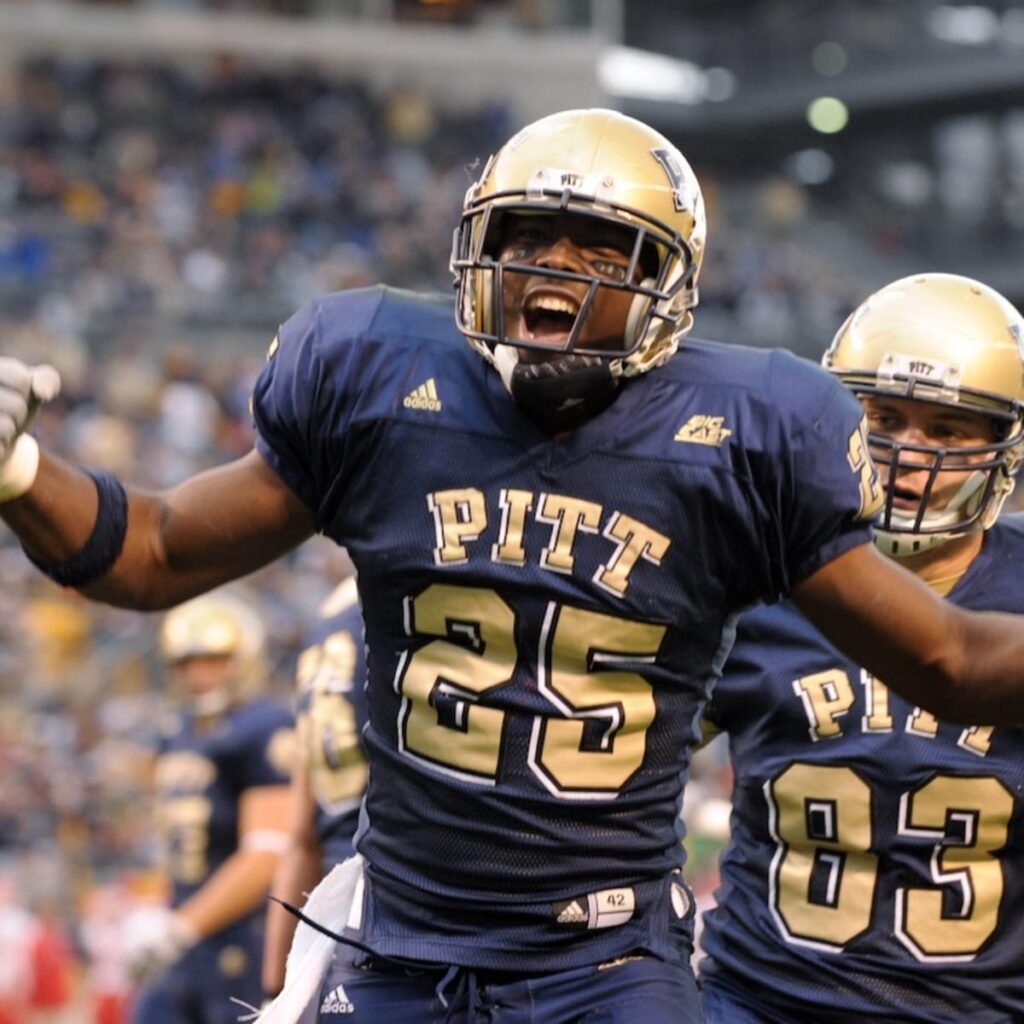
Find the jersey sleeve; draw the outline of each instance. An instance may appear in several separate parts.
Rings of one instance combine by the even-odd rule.
[[[250,708],[234,754],[237,787],[241,791],[254,787],[288,785],[295,754],[295,736],[293,715],[283,706],[267,703]]]
[[[267,362],[256,382],[251,403],[258,452],[291,489],[313,510],[318,528],[322,528],[326,495],[343,470],[344,452],[343,438],[351,411],[350,395],[354,392],[352,342],[335,341],[328,352],[323,339],[325,312],[322,302],[313,302],[300,310],[281,326],[269,349]]]
[[[844,552],[870,540],[872,521],[881,504],[881,490],[876,469],[868,456],[865,423],[860,402],[836,379],[815,365],[784,352],[775,353],[772,371],[773,404],[777,412],[775,450],[763,469],[777,473],[775,481],[765,481],[762,493],[768,495],[781,549],[776,554],[778,595],[787,595],[795,585]]]

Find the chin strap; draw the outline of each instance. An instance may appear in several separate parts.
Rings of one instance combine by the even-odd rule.
[[[190,711],[198,718],[211,718],[219,716],[227,712],[231,707],[234,701],[234,693],[232,687],[225,685],[195,696],[186,697],[186,703]]]
[[[874,532],[874,541],[877,548],[884,554],[893,558],[904,558],[913,556],[935,548],[953,539],[955,535],[948,533],[917,534],[904,532],[896,533],[883,530],[876,528]]]
[[[546,432],[555,433],[574,429],[608,407],[618,394],[620,380],[613,375],[609,362],[599,357],[564,354],[540,363],[523,363],[513,347],[500,344],[494,353],[494,363],[506,387],[520,408]]]

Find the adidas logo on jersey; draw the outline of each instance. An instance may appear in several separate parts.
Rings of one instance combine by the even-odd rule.
[[[342,985],[338,985],[323,1000],[320,1007],[320,1014],[350,1014],[354,1012],[355,1008]]]
[[[699,414],[690,417],[686,423],[680,427],[674,437],[677,442],[701,444],[711,446],[720,446],[734,432],[730,429],[724,427],[724,417]]]
[[[578,900],[572,900],[558,911],[556,918],[556,923],[562,925],[587,925],[589,922],[589,915],[587,910]]]
[[[430,378],[405,397],[403,401],[404,408],[423,410],[434,412],[440,412],[442,408],[442,403],[438,397],[435,380],[434,378]]]

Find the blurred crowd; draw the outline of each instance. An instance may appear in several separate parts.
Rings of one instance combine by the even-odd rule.
[[[0,796],[0,965],[0,1023],[83,1021],[83,996],[94,1002],[96,1024],[118,1024],[131,989],[122,954],[120,925],[134,907],[165,900],[152,802],[152,753],[179,700],[156,648],[160,617],[93,605],[54,586],[33,571],[7,535],[0,550]],[[182,352],[168,352],[151,374],[153,408],[128,414],[72,395],[39,422],[39,433],[69,458],[116,467],[130,477],[156,483],[233,456],[252,445],[246,405],[232,400],[234,389],[246,387],[247,361],[235,364],[236,377],[224,378]],[[291,557],[250,578],[246,589],[267,623],[271,645],[266,688],[290,702],[292,672],[301,633],[330,587],[351,570],[343,556],[330,542],[314,540]]]
[[[5,157],[0,175],[0,292],[6,316],[31,314],[48,330],[114,342],[134,325],[174,324],[179,331],[267,327],[313,295],[380,279],[416,288],[446,285],[447,250],[454,217],[470,179],[472,163],[488,153],[509,128],[503,111],[484,109],[445,115],[418,93],[398,89],[384,97],[306,70],[272,75],[236,67],[228,58],[193,69],[43,60],[22,68],[5,84],[0,112],[0,141]]]
[[[267,73],[223,60],[188,68],[42,59],[12,71],[0,90],[0,327],[23,335],[31,349],[84,342],[94,354],[117,355],[183,338],[205,348],[252,343],[312,295],[379,280],[405,287],[448,290],[448,245],[464,193],[480,163],[512,129],[509,112],[488,106],[455,112],[441,109],[420,92],[397,88],[383,95],[312,70]],[[711,232],[699,331],[708,336],[821,351],[843,311],[860,299],[866,286],[807,251],[799,231],[810,215],[800,187],[775,179],[742,193],[725,195],[697,163],[710,203]],[[65,361],[85,359],[69,351]]]
[[[554,25],[586,25],[591,17],[590,0],[391,0],[383,5],[376,0],[74,0],[79,4],[116,3],[130,7],[149,6],[224,13],[264,14],[297,18],[311,17],[388,18],[398,22],[413,22],[444,25],[472,25],[505,24],[533,30],[542,30]]]
[[[0,327],[6,353],[59,366],[66,384],[62,397],[36,425],[48,446],[76,462],[105,467],[144,487],[171,486],[196,470],[243,454],[252,444],[248,396],[277,323],[314,294],[375,282],[446,291],[449,238],[474,169],[511,130],[509,113],[499,109],[441,110],[420,94],[398,88],[384,96],[310,70],[271,75],[224,60],[195,67],[158,67],[68,60],[27,63],[0,82]],[[157,618],[87,604],[35,575],[9,535],[0,532],[0,959],[0,1024],[58,1019],[85,977],[98,1022],[117,1024],[128,986],[117,957],[117,923],[129,905],[160,895],[147,777],[148,754],[174,701],[155,655]],[[798,189],[771,181],[734,197],[706,178],[712,233],[696,333],[724,340],[787,345],[817,356],[864,289],[804,249],[796,228],[808,214]],[[270,629],[274,670],[267,686],[287,695],[300,627],[348,567],[334,546],[316,540],[248,582]],[[727,761],[721,751],[703,760],[693,792],[692,881],[709,898],[729,787]],[[40,962],[54,990],[32,994]],[[9,1009],[15,996],[36,1006]]]

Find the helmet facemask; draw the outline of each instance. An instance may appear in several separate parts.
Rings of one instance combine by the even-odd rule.
[[[188,656],[170,664],[177,677],[176,688],[181,702],[194,717],[202,719],[217,717],[229,711],[238,701],[239,677],[241,670],[236,657],[232,655],[196,655]],[[208,681],[197,687],[196,682],[198,672],[198,678],[206,677]]]
[[[935,548],[954,538],[991,527],[1013,489],[1021,458],[1022,428],[1020,419],[1009,423],[1005,417],[993,416],[1004,436],[990,444],[966,447],[948,447],[900,442],[879,433],[869,432],[869,451],[885,483],[885,501],[876,523],[876,542],[884,552],[895,557],[907,557]],[[923,472],[928,474],[915,511],[894,507],[900,475]],[[940,503],[938,496],[950,474],[962,475],[969,469],[969,473],[952,496]]]
[[[680,312],[688,313],[698,301],[693,281],[696,266],[690,246],[680,237],[670,235],[666,226],[643,225],[643,215],[633,210],[601,211],[589,203],[572,202],[567,194],[547,193],[530,203],[516,202],[514,196],[504,205],[497,197],[465,212],[455,236],[452,267],[458,281],[457,324],[473,346],[491,361],[499,345],[551,353],[552,345],[529,336],[509,334],[504,299],[507,282],[515,274],[586,285],[587,290],[564,343],[557,350],[569,354],[608,361],[613,377],[636,375],[664,362],[676,347],[661,346],[656,360],[650,351],[659,340],[685,333],[693,317],[689,316],[680,324]],[[632,249],[621,279],[499,259],[498,251],[506,218],[563,212],[607,222],[619,228],[626,227],[632,235]],[[588,346],[581,338],[600,289],[616,290],[633,296],[623,337]]]

